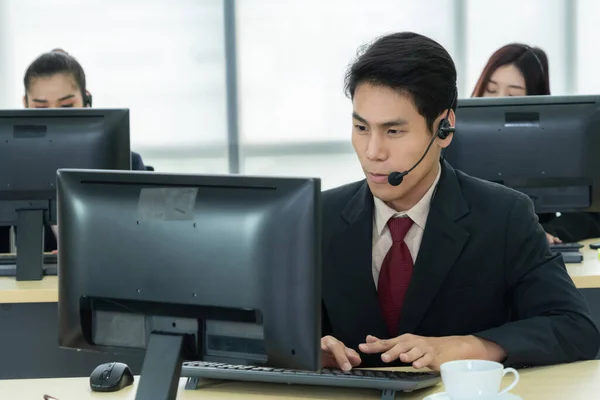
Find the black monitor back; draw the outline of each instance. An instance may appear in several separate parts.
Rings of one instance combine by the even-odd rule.
[[[316,179],[257,178],[237,176],[203,176],[159,174],[144,172],[115,172],[62,170],[58,174],[59,230],[61,240],[59,244],[59,296],[60,346],[105,351],[147,348],[150,334],[158,332],[187,333],[195,338],[184,352],[186,359],[274,365],[283,368],[316,369],[320,367],[321,302],[320,281],[320,181]]]
[[[600,212],[600,131],[600,96],[527,96],[520,97],[459,99],[456,114],[456,133],[444,157],[455,167],[472,176],[509,186],[530,196],[538,213],[549,212],[588,211]]]
[[[56,171],[61,168],[108,169],[131,169],[129,126],[129,110],[125,109],[44,109],[0,110],[0,225],[17,225],[17,209],[44,209],[44,223],[49,224],[56,222]]]

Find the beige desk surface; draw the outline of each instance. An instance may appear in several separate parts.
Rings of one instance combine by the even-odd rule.
[[[583,263],[577,264],[566,264],[568,272],[575,284],[577,288],[600,288],[600,258],[597,250],[593,250],[589,248],[589,244],[600,242],[600,239],[591,239],[580,242],[585,246],[580,250],[584,257]]]
[[[558,400],[573,399],[590,400],[598,397],[600,390],[600,361],[589,361],[580,363],[524,370],[521,370],[521,381],[512,393],[519,395],[525,400]],[[335,388],[281,385],[272,384],[229,382],[211,382],[201,389],[194,391],[184,391],[184,382],[182,378],[177,399],[201,399],[205,400],[222,399],[352,399],[380,399],[380,392],[368,390],[354,390]],[[72,378],[68,379],[10,380],[0,381],[0,398],[42,399],[44,394],[53,396],[60,400],[111,399],[130,400],[135,399],[135,385],[114,393],[94,393],[90,391],[88,378]],[[395,396],[399,400],[420,400],[428,394],[443,391],[443,385],[439,384],[436,388]],[[507,377],[505,383],[507,385],[511,378]]]
[[[56,276],[52,277],[45,277],[42,281],[22,282],[17,282],[14,277],[0,277],[0,304],[7,303],[25,303],[48,302],[58,302],[58,281]],[[600,260],[598,256],[598,252],[589,248],[589,243],[600,242],[600,239],[592,239],[581,242],[584,246],[581,250],[584,256],[584,262],[580,264],[567,264],[567,269],[575,284],[579,288],[600,288]]]
[[[18,281],[13,277],[0,277],[0,304],[9,303],[35,303],[58,302],[58,278],[55,276],[50,276],[38,281]]]

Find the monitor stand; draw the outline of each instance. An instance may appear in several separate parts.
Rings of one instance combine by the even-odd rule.
[[[16,245],[17,249],[16,266],[16,281],[28,281],[41,280],[43,277],[43,256],[44,232],[43,228],[44,216],[44,210],[38,210],[25,209],[21,210],[17,210],[17,224]]]
[[[172,333],[160,333],[152,332],[150,336],[142,368],[136,396],[136,400],[176,400],[183,359],[183,354],[184,342],[187,335]]]

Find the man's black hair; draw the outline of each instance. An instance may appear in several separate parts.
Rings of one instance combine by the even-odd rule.
[[[455,65],[450,55],[439,43],[425,36],[410,32],[400,32],[381,37],[369,45],[359,50],[357,59],[348,69],[345,79],[345,90],[348,97],[353,98],[356,89],[361,83],[366,83],[388,87],[410,96],[418,111],[425,119],[429,130],[433,132],[433,123],[443,111],[449,108],[455,109],[457,92],[456,85],[457,75]]]
[[[30,64],[26,71],[24,79],[24,84],[26,93],[28,92],[31,84],[34,79],[40,77],[48,77],[53,75],[62,73],[72,75],[82,94],[82,98],[86,99],[86,79],[84,70],[77,60],[62,49],[55,49],[41,55]]]

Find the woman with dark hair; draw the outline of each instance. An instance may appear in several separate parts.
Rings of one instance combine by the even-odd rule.
[[[72,56],[62,49],[55,49],[41,55],[32,62],[27,69],[23,80],[25,92],[23,99],[24,108],[80,108],[92,106],[92,96],[87,89],[85,72],[79,62]],[[6,253],[10,251],[9,240],[9,227],[0,227],[0,253]],[[56,251],[57,244],[52,230],[46,226],[44,251]],[[139,153],[131,152],[132,170],[147,170]]]
[[[75,108],[92,107],[92,96],[87,89],[85,72],[79,62],[63,49],[58,48],[41,55],[31,63],[27,69],[23,80],[25,91],[23,102],[24,108]],[[147,170],[140,155],[132,151],[131,156],[133,170]]]
[[[472,93],[472,97],[496,97],[538,95],[550,95],[548,60],[546,53],[542,49],[518,43],[513,43],[504,46],[496,51],[489,59]]]
[[[547,55],[542,49],[518,43],[513,43],[504,46],[497,50],[489,59],[472,93],[472,97],[495,97],[541,95],[550,95],[549,72],[549,67]],[[600,215],[596,213],[566,213],[558,217],[554,214],[538,214],[539,220],[546,232],[549,243],[574,242],[600,236]]]

